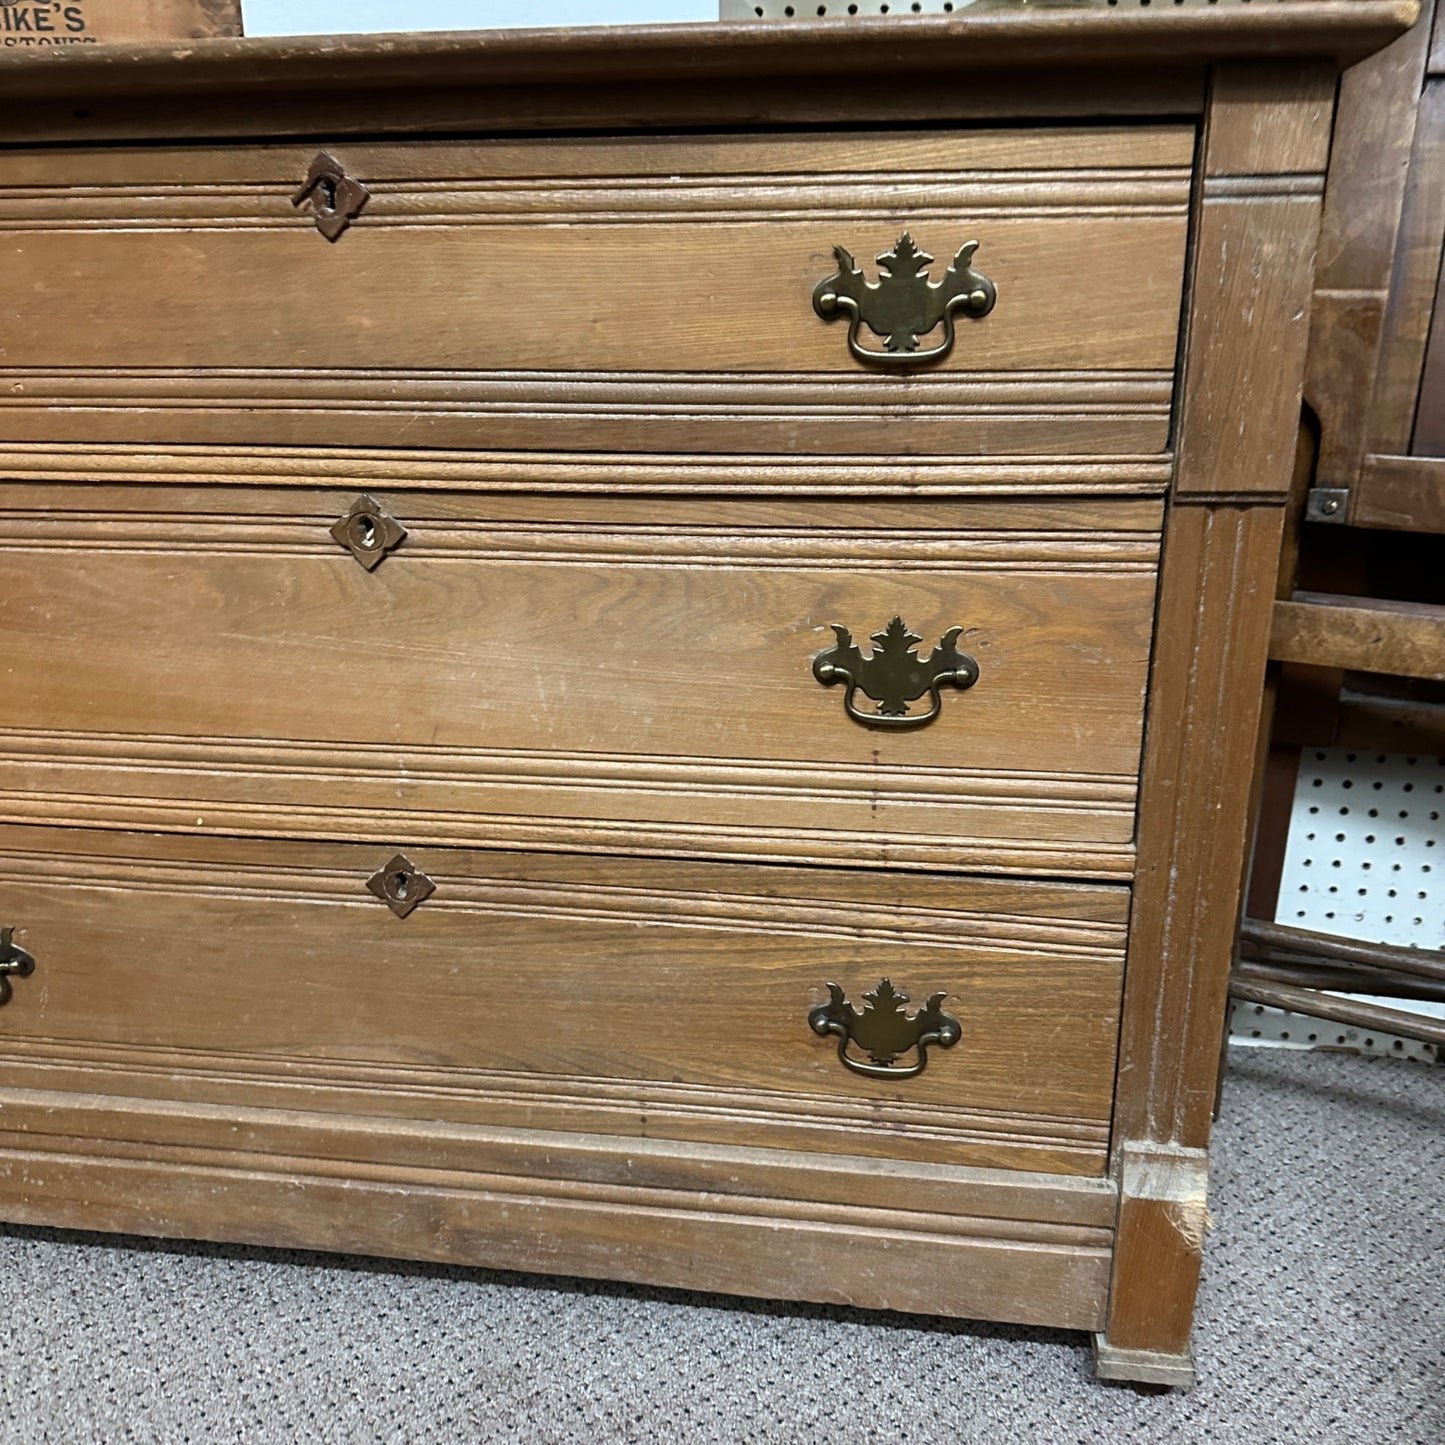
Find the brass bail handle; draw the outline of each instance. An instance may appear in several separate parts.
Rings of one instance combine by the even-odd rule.
[[[35,960],[32,954],[13,942],[14,927],[0,928],[0,1007],[9,1002],[12,996],[11,977],[29,977],[35,970]]]
[[[871,635],[876,648],[865,658],[846,626],[831,624],[838,643],[814,658],[812,668],[815,679],[826,687],[845,682],[844,706],[849,716],[863,725],[881,728],[917,728],[932,722],[941,712],[940,686],[947,684],[964,691],[979,681],[980,669],[977,660],[955,646],[964,629],[951,627],[927,658],[919,658],[915,650],[922,637],[911,632],[897,615],[884,630]],[[856,705],[855,696],[860,691],[875,701],[877,707],[870,712]],[[927,695],[931,699],[927,711],[911,714],[908,705]]]
[[[977,320],[989,315],[997,301],[995,284],[971,264],[980,243],[973,239],[962,244],[940,282],[930,281],[927,270],[934,258],[918,248],[906,231],[892,249],[879,255],[880,280],[870,283],[845,247],[833,247],[839,269],[816,284],[812,302],[816,313],[827,322],[843,314],[849,316],[848,346],[853,355],[864,362],[894,368],[913,367],[944,359],[954,345],[956,312]],[[884,338],[884,350],[864,346],[858,341],[861,326]],[[931,348],[921,348],[919,340],[941,326],[943,338]]]
[[[820,1036],[837,1035],[839,1060],[850,1070],[865,1077],[900,1080],[921,1075],[927,1064],[929,1047],[951,1048],[960,1041],[963,1032],[958,1019],[941,1008],[946,992],[933,993],[920,1010],[910,1016],[905,1009],[909,996],[896,990],[889,979],[883,978],[878,986],[863,996],[865,1006],[861,1011],[848,1002],[844,990],[836,982],[828,982],[829,1001],[810,1010],[808,1024]],[[899,1065],[893,1061],[910,1052],[917,1052],[914,1063]],[[868,1055],[866,1062],[850,1054],[850,1044]]]

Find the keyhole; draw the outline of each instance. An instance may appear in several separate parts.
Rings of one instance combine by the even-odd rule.
[[[407,873],[399,871],[391,876],[392,891],[397,901],[405,901],[407,897],[410,879]]]
[[[355,516],[352,520],[350,531],[354,545],[361,550],[374,550],[380,543],[379,529],[375,518],[363,513]]]
[[[334,213],[337,205],[338,189],[336,179],[330,176],[323,176],[318,179],[319,209],[329,213]]]

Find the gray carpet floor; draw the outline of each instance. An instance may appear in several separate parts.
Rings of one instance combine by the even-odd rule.
[[[699,1295],[277,1251],[169,1244],[26,1228],[0,1229],[0,1439],[11,1443],[159,1441],[169,1445],[292,1442],[703,1442],[853,1445],[877,1441],[1063,1445],[1130,1442],[1272,1445],[1276,1442],[1445,1442],[1445,1069],[1388,1060],[1236,1049],[1217,1141],[1213,1212],[1196,1338],[1201,1383],[1186,1395],[1094,1382],[1081,1335],[717,1298]]]

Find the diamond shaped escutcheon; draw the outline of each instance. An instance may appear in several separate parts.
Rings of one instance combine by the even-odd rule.
[[[352,506],[348,513],[331,526],[330,535],[342,546],[348,549],[362,567],[370,572],[408,536],[406,529],[383,509],[373,497],[361,496]]]
[[[305,182],[292,198],[294,207],[309,206],[317,229],[330,243],[337,241],[370,200],[370,192],[362,183],[347,174],[340,162],[328,152],[321,151],[313,160]]]
[[[415,867],[405,855],[397,854],[366,882],[367,889],[387,905],[397,917],[404,918],[436,891],[436,885],[430,877]]]

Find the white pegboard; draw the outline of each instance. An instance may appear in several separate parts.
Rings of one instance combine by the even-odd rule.
[[[723,0],[719,0],[719,16],[723,21],[755,19],[773,21],[891,17],[903,21],[917,15],[1020,10],[1102,8],[1138,9],[1150,7],[1151,3],[1168,4],[1170,8],[1232,7],[1252,0],[810,0]],[[1253,0],[1254,4],[1288,3],[1292,0]]]
[[[1231,1043],[1343,1051],[1363,1054],[1389,1056],[1424,1062],[1439,1062],[1439,1053],[1433,1045],[1235,999],[1231,1004],[1230,1025]],[[1394,1007],[1439,1014],[1439,1006],[1424,1002],[1381,999],[1381,1003]]]
[[[1445,823],[1445,759],[1334,750],[1308,750],[1301,761],[1275,918],[1282,924],[1359,940],[1435,949],[1445,947]],[[1234,1003],[1230,1029],[1236,1038],[1308,1047],[1344,1047],[1375,1053],[1432,1060],[1437,1054],[1431,1046],[1238,1002]],[[1445,1017],[1445,1005],[1370,998],[1371,1002]]]
[[[1445,885],[1442,881],[1442,812],[1445,808],[1445,760],[1331,750],[1311,750],[1302,757],[1277,909],[1277,921],[1297,927],[1370,941],[1439,949],[1445,942]]]

